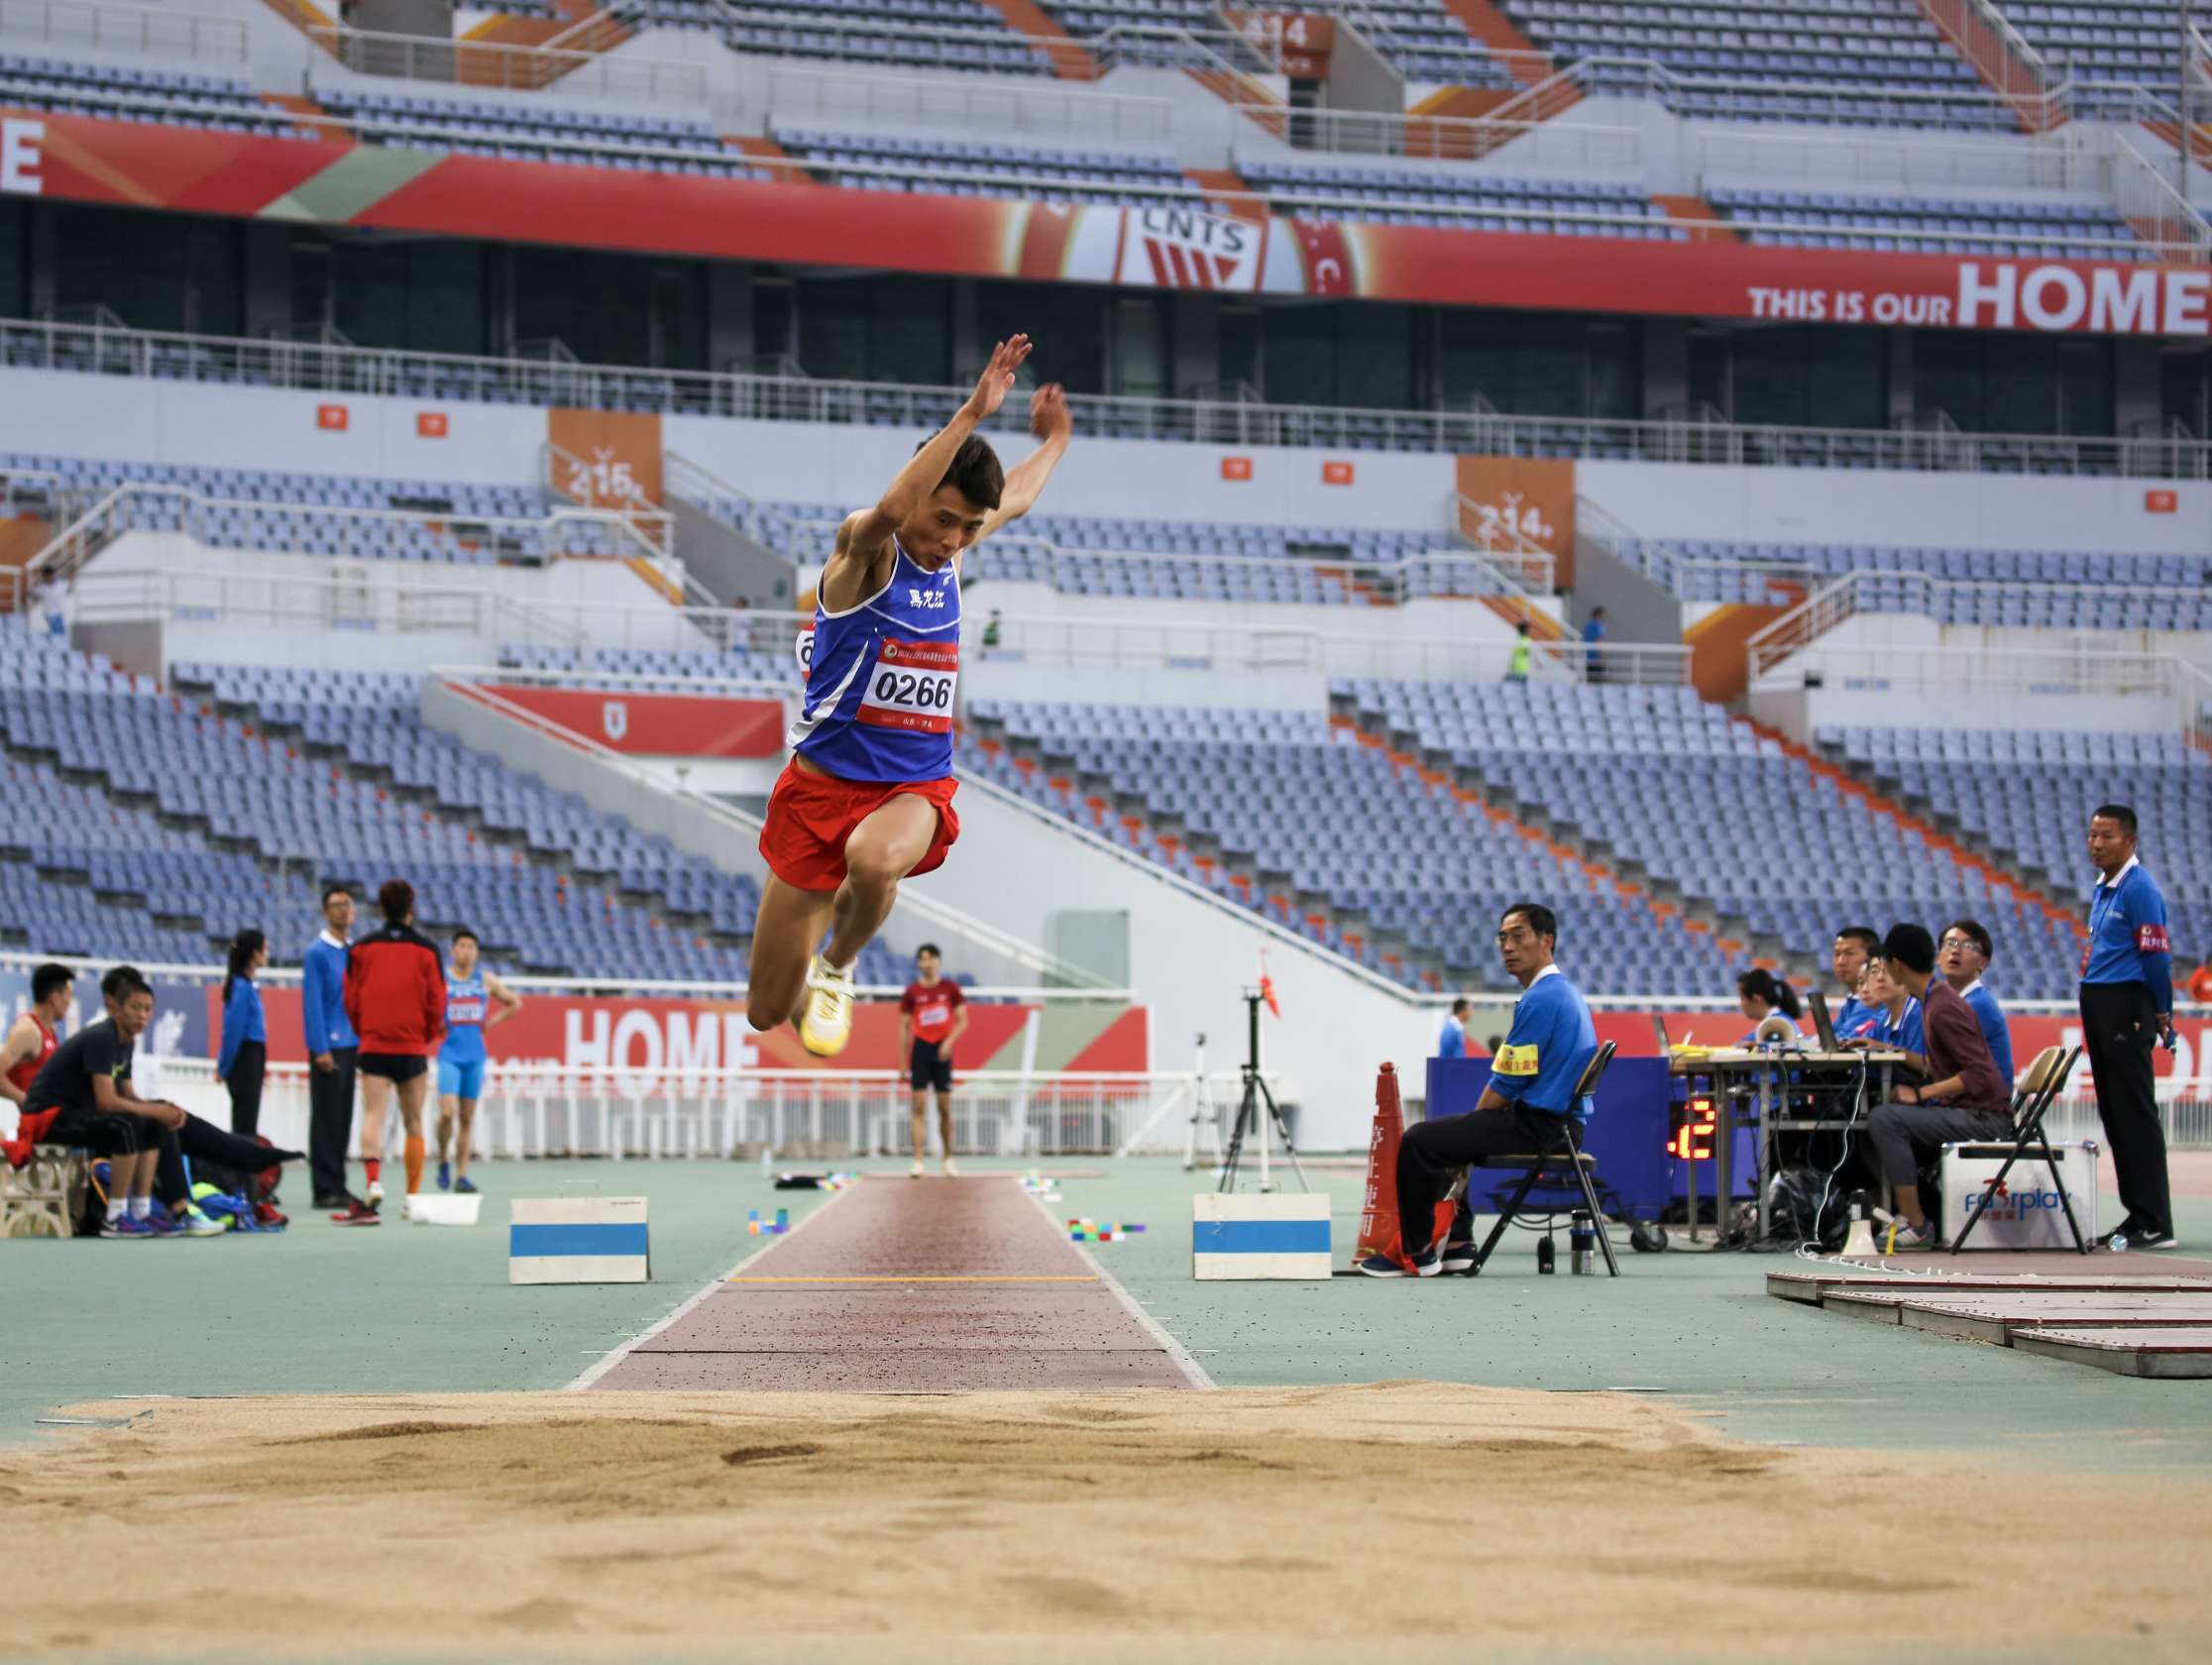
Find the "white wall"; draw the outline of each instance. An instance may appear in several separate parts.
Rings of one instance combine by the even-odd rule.
[[[2171,732],[2175,722],[2175,706],[2171,695],[2095,697],[2071,694],[1974,693],[1932,694],[1919,690],[1884,691],[1769,686],[1752,689],[1747,699],[1751,716],[1810,745],[1814,729],[1830,726],[1877,726],[1955,729],[2004,728]]]
[[[1434,528],[1441,540],[1450,527],[1446,503],[1456,485],[1456,460],[1449,455],[1364,452],[1329,453],[1280,447],[1195,445],[1161,441],[1082,439],[1055,473],[1039,507],[1040,512],[1119,517],[1238,521],[1266,525],[1385,529]],[[822,502],[847,509],[876,500],[926,433],[922,429],[835,427],[673,415],[663,422],[666,446],[761,500]],[[1323,460],[1351,460],[1356,472],[1352,488],[1322,485]],[[1254,464],[1252,481],[1224,482],[1219,461],[1226,456],[1250,457]],[[1032,449],[1028,439],[994,435],[991,440],[1010,465]]]
[[[2212,485],[2107,478],[1755,468],[1585,461],[1578,467],[1578,492],[1646,537],[1751,542],[1843,543],[1873,546],[2200,554],[2212,549]],[[2148,491],[2175,492],[2177,513],[2147,512]]]
[[[0,370],[0,451],[231,469],[305,472],[387,479],[524,485],[540,483],[547,421],[543,408],[299,391],[8,368]],[[447,415],[448,437],[430,440],[416,434],[416,415],[427,410]],[[318,427],[318,406],[339,403],[348,410],[348,428],[338,432]]]

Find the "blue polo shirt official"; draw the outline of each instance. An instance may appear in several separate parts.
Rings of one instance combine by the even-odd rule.
[[[2010,1084],[2016,1080],[2015,1061],[2007,1021],[1997,997],[1978,979],[1960,993],[1974,1013],[1990,1049],[1992,1058],[2003,1078]]]
[[[2158,1014],[2169,1014],[2172,1008],[2171,960],[2165,904],[2158,886],[2133,855],[2111,882],[2101,878],[2093,891],[2089,919],[2089,942],[2085,948],[2080,979],[2083,984],[2146,984]]]
[[[1540,970],[1514,1007],[1511,1027],[1493,1063],[1492,1088],[1503,1099],[1555,1114],[1573,1113],[1579,1121],[1588,1121],[1594,1107],[1587,1097],[1571,1104],[1572,1091],[1599,1046],[1587,1001],[1554,964]]]
[[[1846,996],[1840,1008],[1831,1015],[1831,1029],[1838,1038],[1846,1038],[1859,1033],[1858,1027],[1870,1015],[1854,994]]]

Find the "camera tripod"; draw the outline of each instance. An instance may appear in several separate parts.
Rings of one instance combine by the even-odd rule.
[[[1248,1056],[1242,1067],[1242,1094],[1236,1110],[1230,1139],[1221,1164],[1217,1191],[1234,1191],[1248,1132],[1257,1128],[1259,1149],[1259,1188],[1263,1193],[1273,1189],[1271,1173],[1268,1123],[1272,1124],[1295,1172],[1301,1192],[1310,1189],[1293,1146],[1288,1127],[1264,1078],[1261,1066],[1260,1010],[1264,996],[1259,989],[1248,988],[1242,992],[1248,1008]],[[1264,1108],[1267,1121],[1260,1119]]]

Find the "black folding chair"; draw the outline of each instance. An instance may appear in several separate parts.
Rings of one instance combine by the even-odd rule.
[[[1594,1180],[1595,1159],[1581,1149],[1572,1107],[1595,1091],[1615,1051],[1614,1042],[1603,1044],[1589,1062],[1571,1098],[1570,1113],[1558,1116],[1549,1146],[1540,1152],[1493,1155],[1472,1164],[1472,1167],[1524,1170],[1522,1178],[1500,1212],[1466,1276],[1479,1276],[1503,1233],[1541,1177],[1564,1188],[1564,1174],[1571,1171],[1591,1217],[1610,1276],[1618,1276],[1618,1265],[1608,1239]]]
[[[2079,1046],[2067,1051],[2051,1046],[2037,1055],[2014,1098],[2015,1123],[2006,1160],[1978,1197],[1971,1214],[1949,1250],[1954,1256],[1963,1250],[1972,1231],[1992,1203],[2012,1168],[2023,1157],[2040,1156],[2048,1171],[2078,1253],[2088,1255],[2089,1247],[2072,1212],[2065,1184],[2043,1128],[2044,1117],[2061,1090],[2081,1052]],[[1955,1146],[1959,1150],[1990,1151],[2006,1142],[1990,1141]]]

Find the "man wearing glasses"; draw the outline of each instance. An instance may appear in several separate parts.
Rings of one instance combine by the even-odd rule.
[[[1987,929],[1974,920],[1962,918],[1947,924],[1938,942],[1938,967],[1945,981],[1961,995],[1973,1012],[1981,1028],[1997,1069],[2008,1086],[2016,1080],[2015,1062],[2008,1023],[1996,997],[1981,980],[1993,958],[1993,943]]]
[[[1445,1244],[1433,1243],[1435,1210],[1457,1169],[1490,1155],[1548,1150],[1563,1114],[1587,1120],[1593,1109],[1589,1099],[1575,1100],[1572,1093],[1598,1045],[1588,1004],[1553,962],[1557,929],[1554,913],[1537,903],[1520,903],[1505,911],[1496,940],[1503,967],[1522,987],[1507,1037],[1495,1053],[1491,1082],[1474,1112],[1422,1122],[1406,1132],[1399,1147],[1395,1180],[1405,1261],[1380,1254],[1360,1263],[1361,1273],[1377,1277],[1427,1276],[1446,1271],[1464,1272],[1473,1266],[1472,1215],[1463,1203]]]

